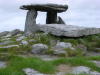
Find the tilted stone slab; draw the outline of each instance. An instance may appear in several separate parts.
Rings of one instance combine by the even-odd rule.
[[[100,33],[100,28],[91,28],[93,27],[90,28],[78,26],[67,25],[61,24],[47,24],[43,25],[38,25],[40,29],[40,31],[47,32],[45,33],[50,33],[57,36],[61,36],[72,37],[78,37],[85,36],[89,35],[98,34]]]

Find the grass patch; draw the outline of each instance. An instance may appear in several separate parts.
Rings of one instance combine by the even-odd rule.
[[[94,70],[100,72],[100,67],[97,67],[95,63],[94,63],[89,60],[100,60],[100,58],[98,57],[86,57],[88,58],[84,57],[76,57],[64,58],[60,58],[55,60],[49,61],[44,61],[38,58],[34,57],[25,57],[11,56],[10,58],[9,56],[8,65],[6,68],[0,69],[0,75],[24,75],[23,71],[21,70],[27,68],[32,68],[40,72],[40,73],[44,73],[51,74],[56,72],[56,66],[60,65],[61,64],[65,64],[69,65],[67,64],[74,66],[85,66],[91,68],[91,70]],[[85,75],[83,74],[78,74],[81,75]]]

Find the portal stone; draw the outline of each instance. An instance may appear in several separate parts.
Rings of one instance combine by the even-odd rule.
[[[29,35],[33,33],[34,32],[36,32],[38,28],[36,24],[37,11],[35,10],[29,10],[27,13],[26,21],[25,26],[25,35]]]

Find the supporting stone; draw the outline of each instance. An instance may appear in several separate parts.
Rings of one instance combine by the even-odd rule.
[[[63,19],[62,19],[59,15],[57,19],[59,20],[57,20],[57,24],[66,24]]]
[[[55,11],[51,11],[47,12],[46,24],[57,24],[57,12]]]
[[[27,13],[26,21],[25,26],[25,35],[29,35],[33,33],[34,32],[36,32],[38,28],[36,24],[37,11],[35,10],[29,10]]]

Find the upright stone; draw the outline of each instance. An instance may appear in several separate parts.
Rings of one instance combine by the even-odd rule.
[[[58,16],[57,24],[66,24],[60,16]]]
[[[55,11],[51,11],[47,12],[46,24],[57,24],[57,12]]]
[[[38,27],[37,27],[36,23],[37,11],[35,10],[29,10],[27,13],[26,21],[25,26],[25,35],[29,35],[33,33],[34,32],[36,32]]]

